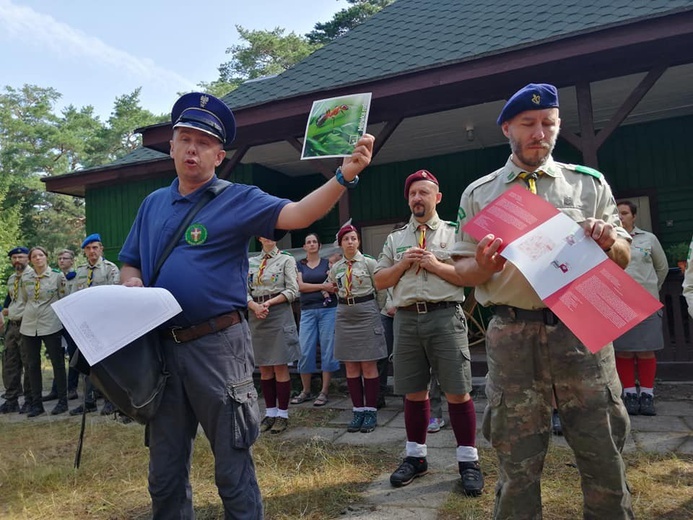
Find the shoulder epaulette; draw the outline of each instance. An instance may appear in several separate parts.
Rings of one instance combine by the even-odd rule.
[[[447,226],[452,227],[457,231],[459,230],[459,224],[458,222],[444,221]]]
[[[51,268],[52,271],[56,273],[60,273],[61,271],[59,269],[55,268]]]
[[[482,185],[492,181],[502,172],[503,168],[501,168],[476,180],[471,182],[464,191],[469,192],[473,190]]]
[[[560,163],[564,168],[580,173],[592,176],[600,180],[604,179],[603,178],[603,174],[597,170],[583,165],[567,164]]]
[[[364,253],[362,253],[365,258],[367,258],[375,260],[376,259],[372,256],[368,254]]]
[[[281,250],[283,251],[280,251],[280,255],[281,254],[293,257],[293,254],[290,252],[285,250]]]

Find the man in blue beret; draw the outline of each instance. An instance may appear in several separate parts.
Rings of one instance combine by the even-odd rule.
[[[580,224],[613,261],[624,268],[630,260],[629,235],[621,226],[618,210],[609,186],[600,172],[583,166],[560,163],[551,157],[560,127],[558,92],[552,84],[529,84],[513,95],[504,106],[497,121],[510,144],[511,156],[502,168],[471,183],[462,194],[458,213],[460,229],[455,251],[457,272],[466,286],[475,286],[475,295],[480,305],[493,306],[494,314],[486,333],[488,372],[486,390],[489,404],[484,415],[483,432],[495,449],[499,459],[499,478],[493,518],[541,518],[540,476],[549,441],[553,399],[554,395],[566,439],[573,450],[582,481],[584,518],[633,519],[631,495],[626,482],[624,463],[621,454],[630,426],[629,418],[620,397],[621,387],[615,366],[613,346],[609,344],[597,353],[591,353],[547,307],[516,267],[499,255],[502,240],[489,233],[479,243],[460,228],[506,190],[518,184],[542,197]]]
[[[30,401],[26,396],[31,396],[29,379],[26,375],[27,362],[22,351],[20,328],[25,303],[19,299],[20,280],[22,275],[29,267],[28,248],[21,246],[11,249],[8,253],[14,272],[9,278],[7,284],[7,296],[3,305],[2,313],[5,318],[5,349],[2,355],[2,374],[5,390],[5,401],[0,407],[0,414],[6,414],[15,412],[26,413],[29,407]],[[25,400],[21,410],[18,402],[19,396],[24,394]],[[24,380],[24,388],[22,388],[22,373],[26,374]]]
[[[83,290],[91,287],[120,284],[120,272],[118,267],[112,262],[103,257],[103,246],[101,237],[99,233],[93,233],[86,237],[80,245],[88,262],[78,265],[72,287],[72,292]],[[88,376],[85,376],[85,396],[84,403],[69,411],[70,415],[79,415],[83,413],[95,412],[97,408],[94,390]],[[104,404],[101,411],[101,415],[107,415],[115,413],[116,409],[110,401],[104,398]]]
[[[236,132],[234,116],[225,103],[208,93],[184,94],[175,104],[171,114],[173,129],[170,152],[178,176],[169,187],[159,189],[144,200],[119,256],[123,263],[121,277],[125,286],[146,286],[150,284],[157,259],[188,211],[208,190],[217,193],[196,215],[161,268],[155,285],[170,290],[184,310],[162,332],[165,338],[164,353],[169,376],[158,412],[149,423],[150,470],[149,482],[154,518],[194,518],[189,478],[193,441],[199,424],[203,428],[215,455],[215,478],[225,511],[225,518],[258,519],[263,517],[262,502],[250,449],[260,431],[257,395],[253,382],[254,359],[246,317],[249,239],[257,235],[277,240],[288,230],[304,228],[327,213],[347,189],[356,187],[359,173],[370,163],[374,140],[373,136],[366,134],[356,144],[351,156],[344,159],[333,178],[297,203],[266,194],[256,187],[233,183],[220,192],[215,170],[223,161]]]

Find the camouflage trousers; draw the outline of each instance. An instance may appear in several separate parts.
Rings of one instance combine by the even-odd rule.
[[[3,353],[3,381],[6,391],[6,401],[11,402],[16,402],[19,396],[23,393],[25,397],[29,395],[29,383],[28,378],[24,377],[25,389],[22,388],[22,375],[25,370],[26,364],[21,347],[22,338],[19,329],[19,322],[11,320],[7,320],[5,327],[5,349]]]
[[[542,519],[540,478],[551,434],[550,424],[554,392],[566,440],[573,451],[581,477],[584,518],[592,520],[617,520],[633,518],[631,495],[626,481],[625,468],[621,453],[630,429],[630,421],[620,397],[621,387],[615,367],[613,348],[610,344],[594,355],[561,323],[555,326],[548,326],[541,322],[515,320],[507,317],[494,316],[487,329],[486,342],[489,374],[486,389],[488,404],[484,414],[483,434],[493,446],[499,459],[499,479],[496,490],[494,520]]]

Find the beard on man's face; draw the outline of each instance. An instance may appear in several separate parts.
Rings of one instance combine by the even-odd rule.
[[[551,142],[547,141],[533,141],[527,144],[527,146],[534,146],[541,145],[543,150],[529,150],[526,154],[521,144],[511,136],[509,138],[512,154],[523,164],[535,168],[539,167],[545,164],[554,149],[555,141]]]

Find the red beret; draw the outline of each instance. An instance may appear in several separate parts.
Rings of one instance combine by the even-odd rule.
[[[411,184],[417,181],[424,180],[429,181],[437,185],[439,185],[438,181],[434,175],[426,170],[422,169],[408,176],[405,181],[405,185],[404,190],[405,199],[409,199],[408,198],[409,191]]]
[[[339,229],[337,236],[337,243],[341,246],[341,242],[344,235],[350,232],[357,232],[357,230],[353,225],[349,224],[348,224]]]

